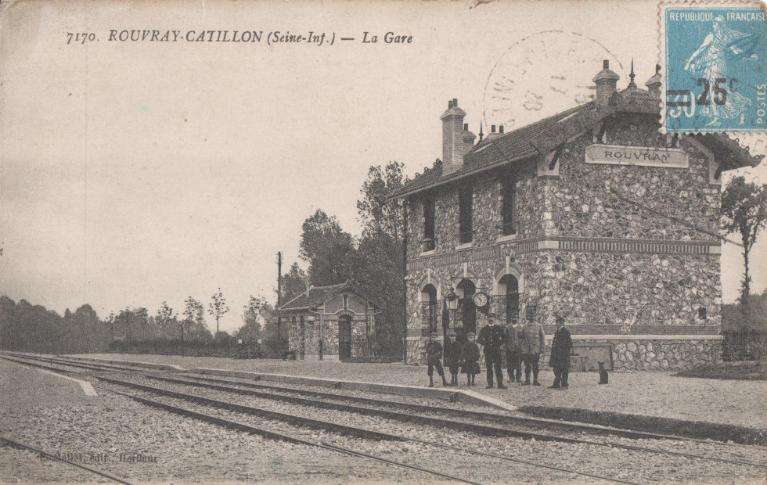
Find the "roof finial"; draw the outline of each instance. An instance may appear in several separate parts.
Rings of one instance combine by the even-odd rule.
[[[633,59],[632,57],[631,64],[631,70],[629,75],[630,79],[630,82],[628,86],[630,88],[636,88],[636,85],[634,81],[635,77]]]
[[[479,141],[480,143],[483,140],[484,136],[483,130],[482,123],[480,123]]]

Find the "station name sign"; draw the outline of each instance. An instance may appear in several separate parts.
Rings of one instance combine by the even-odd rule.
[[[641,147],[610,145],[591,145],[586,147],[585,158],[586,163],[596,164],[627,165],[674,168],[689,168],[689,163],[687,153],[681,149],[667,148]]]

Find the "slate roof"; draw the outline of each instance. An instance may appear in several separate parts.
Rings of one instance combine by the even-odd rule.
[[[389,194],[389,198],[398,198],[452,182],[491,169],[547,153],[572,137],[590,128],[603,119],[617,112],[659,114],[660,106],[659,101],[651,96],[648,91],[635,87],[630,87],[614,94],[607,106],[598,107],[593,101],[564,111],[534,123],[478,143],[465,155],[463,167],[449,174],[443,175],[442,164],[438,163],[397,190]],[[726,161],[726,169],[758,165],[761,158],[752,155],[735,141],[723,134],[695,135],[693,136],[716,153],[727,155],[717,158]]]
[[[354,285],[349,281],[335,285],[321,286],[313,286],[284,304],[278,309],[281,311],[295,311],[311,309],[319,306],[331,298],[343,292],[353,293],[369,301],[369,299],[354,289]]]

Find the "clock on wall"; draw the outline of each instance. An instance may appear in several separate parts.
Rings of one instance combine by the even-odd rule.
[[[472,299],[475,306],[479,308],[485,308],[489,303],[489,297],[486,293],[482,292],[478,292],[473,295]]]

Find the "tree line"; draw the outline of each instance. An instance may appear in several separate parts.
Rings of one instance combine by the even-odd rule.
[[[242,310],[242,326],[232,335],[219,330],[219,321],[230,309],[220,287],[211,297],[207,307],[199,300],[188,296],[179,312],[164,301],[153,315],[146,307],[127,308],[100,318],[88,303],[71,312],[67,309],[63,315],[23,300],[15,302],[6,296],[0,297],[0,349],[55,353],[77,353],[115,351],[228,355],[235,349],[248,348],[248,356],[279,357],[286,347],[287,321],[281,329],[274,305],[261,295],[251,295]],[[388,203],[386,194],[404,184],[403,163],[391,162],[383,166],[370,166],[357,206],[362,232],[357,238],[342,229],[336,217],[319,210],[307,217],[303,224],[300,242],[300,257],[307,269],[294,262],[282,277],[280,300],[284,303],[307,290],[310,285],[327,285],[350,281],[380,307],[372,347],[376,355],[397,356],[401,350],[404,286],[403,229],[399,203]],[[206,313],[216,324],[216,332],[211,332],[206,321]]]

